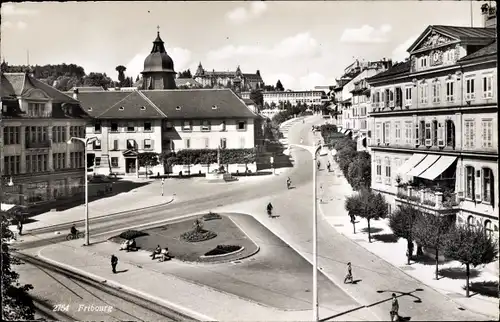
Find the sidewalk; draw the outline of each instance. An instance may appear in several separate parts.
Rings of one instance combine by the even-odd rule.
[[[388,226],[387,219],[371,222],[372,232],[376,229],[377,233],[372,233],[372,243],[368,243],[368,234],[361,231],[366,231],[367,227],[366,220],[359,218],[356,224],[356,234],[353,233],[353,228],[344,206],[345,197],[353,193],[352,189],[336,164],[331,154],[322,158],[328,158],[333,167],[333,171],[329,173],[325,171],[320,172],[318,182],[320,187],[318,194],[320,201],[320,211],[328,223],[340,233],[352,240],[372,253],[398,268],[405,273],[427,285],[449,298],[460,306],[474,312],[485,314],[492,317],[498,318],[499,299],[477,294],[469,298],[465,297],[464,283],[465,277],[452,276],[453,278],[442,277],[438,280],[434,279],[435,267],[433,262],[428,264],[417,263],[412,261],[410,265],[406,265],[406,240],[400,239],[396,242],[391,241],[389,237],[393,233]],[[472,277],[469,282],[498,281],[498,275],[494,275],[490,271],[495,270],[493,262],[490,269],[483,267],[478,267],[478,276]],[[451,272],[458,270],[463,271],[463,265],[454,261],[439,265],[439,269],[446,269]],[[386,238],[387,242],[378,241],[373,237],[380,234],[382,238]]]
[[[149,184],[132,190],[96,200],[89,203],[89,218],[95,218],[105,216],[112,214],[140,209],[170,203],[174,200],[174,196],[165,194],[162,198],[161,193],[161,182],[154,182]],[[82,220],[84,216],[85,205],[82,204],[66,210],[47,212],[30,218],[36,221],[24,224],[23,231],[25,233],[35,229]],[[17,231],[17,227],[13,225],[9,227],[12,231]],[[146,182],[150,180],[138,179],[138,182]]]

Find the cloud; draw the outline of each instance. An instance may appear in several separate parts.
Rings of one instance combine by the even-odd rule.
[[[169,49],[167,47],[167,52],[174,62],[174,68],[176,72],[182,71],[188,68],[192,63],[192,54],[190,50],[177,47]],[[134,78],[138,75],[143,71],[145,57],[146,58],[150,53],[145,51],[137,54],[124,66],[128,69],[125,72],[126,75]]]
[[[265,83],[265,84],[272,85],[276,85],[277,81],[280,80],[285,89],[292,89],[296,88],[296,79],[292,76],[290,74],[284,73],[277,73],[275,74],[267,74],[263,75],[263,79]]]
[[[409,38],[405,41],[399,45],[392,51],[391,58],[395,61],[403,61],[406,59],[405,58],[409,57],[407,50],[416,40],[419,36],[420,35],[413,35],[413,36]]]
[[[30,9],[20,8],[16,5],[10,4],[6,4],[1,6],[1,14],[6,16],[25,15],[33,15],[38,14],[38,11]]]
[[[384,24],[378,29],[375,28],[369,25],[364,25],[359,28],[346,28],[343,33],[340,40],[341,42],[352,43],[382,43],[388,41],[388,35],[392,29],[392,25]]]
[[[1,26],[3,29],[14,29],[23,30],[27,28],[27,23],[23,21],[18,21],[15,23],[8,21],[6,21],[2,23]]]
[[[250,8],[248,9],[244,7],[238,7],[230,11],[226,15],[227,19],[236,24],[243,23],[252,19],[256,18],[262,14],[267,10],[267,4],[263,2],[258,2],[256,1],[251,3]]]
[[[317,57],[320,53],[319,43],[308,33],[299,33],[297,35],[283,39],[282,41],[271,47],[257,46],[239,46],[229,45],[216,50],[212,50],[207,53],[208,59],[214,61],[225,61],[231,59],[245,59],[252,58],[256,59],[285,58],[310,58]]]

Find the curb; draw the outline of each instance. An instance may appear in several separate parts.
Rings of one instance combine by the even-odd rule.
[[[370,250],[365,247],[361,244],[353,239],[352,239],[343,233],[336,227],[329,222],[323,212],[321,204],[319,205],[320,212],[323,218],[335,231],[349,240],[355,243],[373,255],[395,268],[403,273],[412,279],[428,287],[438,293],[442,295],[459,307],[464,307],[468,310],[477,314],[490,318],[492,317],[497,318],[498,316],[489,315],[470,308],[470,306],[459,303],[454,299],[449,296],[441,291],[413,276],[408,273],[392,263],[384,259]]]
[[[139,208],[134,209],[120,212],[108,214],[100,216],[89,218],[90,219],[88,220],[105,218],[114,216],[123,215],[134,212],[152,209],[158,207],[167,206],[165,205],[171,204],[174,200],[175,199],[173,195],[169,201],[162,203],[156,205]],[[35,233],[38,231],[52,228],[56,228],[60,226],[64,226],[70,224],[75,224],[81,222],[83,222],[83,220],[79,220],[75,221],[70,221],[53,225],[41,227],[29,230],[27,230],[25,234]]]
[[[52,264],[78,273],[86,277],[99,283],[104,283],[118,289],[122,289],[127,291],[135,295],[143,298],[148,299],[154,302],[163,303],[168,307],[172,308],[178,311],[183,314],[191,317],[197,320],[202,321],[215,321],[217,320],[189,309],[169,301],[148,294],[137,290],[133,288],[123,285],[117,282],[111,281],[103,278],[99,276],[57,261],[44,256],[40,253],[43,249],[43,248],[38,251],[37,256],[41,259]]]

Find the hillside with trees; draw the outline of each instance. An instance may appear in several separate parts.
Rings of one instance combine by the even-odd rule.
[[[110,77],[107,76],[106,73],[96,73],[92,72],[88,74],[85,73],[84,68],[75,64],[69,64],[45,65],[41,66],[37,65],[33,66],[21,65],[10,65],[4,61],[1,66],[1,72],[17,73],[20,72],[31,71],[34,77],[35,78],[47,84],[52,86],[61,91],[67,91],[76,86],[100,86],[106,89],[115,86],[115,84]]]

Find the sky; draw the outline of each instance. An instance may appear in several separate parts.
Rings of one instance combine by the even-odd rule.
[[[11,65],[27,64],[28,57],[31,65],[73,63],[82,66],[86,72],[104,72],[113,79],[117,79],[116,65],[128,67],[125,74],[134,78],[142,71],[144,59],[150,52],[159,26],[160,33],[177,72],[190,69],[193,75],[200,61],[206,70],[234,71],[239,64],[243,73],[254,73],[259,70],[266,84],[275,85],[279,78],[286,89],[305,90],[321,85],[333,85],[342,74],[344,69],[356,59],[370,61],[386,58],[402,62],[408,55],[406,51],[428,25],[471,26],[471,12],[473,27],[482,27],[481,5],[488,1],[398,1],[252,1],[118,2],[75,2],[3,3],[1,7],[1,57]]]

